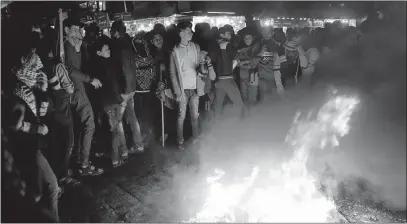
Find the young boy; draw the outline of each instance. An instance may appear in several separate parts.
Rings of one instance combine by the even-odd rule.
[[[253,57],[254,45],[254,37],[253,32],[248,28],[246,28],[241,31],[241,35],[244,40],[245,46],[238,50],[235,60],[238,61],[238,66],[240,70],[239,75],[240,73],[240,89],[242,97],[243,102],[248,106],[253,104],[257,101],[258,83],[258,73],[254,71],[252,61]]]
[[[260,43],[260,52],[256,56],[255,64],[258,64],[259,76],[259,97],[260,103],[264,102],[268,94],[272,90],[282,97],[284,92],[284,89],[282,83],[280,69],[280,58],[278,55],[278,46],[273,39],[273,27],[267,26],[262,28],[262,34],[263,38]]]
[[[233,77],[233,71],[237,64],[237,61],[234,60],[236,55],[236,51],[230,42],[233,31],[225,27],[219,28],[219,37],[218,41],[219,49],[218,54],[216,57],[216,67],[217,81],[215,85],[215,90],[216,94],[215,99],[215,113],[220,114],[222,110],[225,96],[228,95],[232,101],[235,107],[241,114],[243,111],[243,103],[242,98],[237,85]]]
[[[199,105],[199,96],[203,95],[202,86],[204,84],[198,77],[197,69],[199,65],[199,60],[200,50],[199,46],[191,41],[192,37],[192,29],[191,31],[192,23],[183,21],[177,25],[177,31],[180,38],[180,43],[175,47],[171,54],[169,68],[171,82],[178,104],[177,140],[179,149],[184,150],[184,142],[183,129],[187,106],[189,104],[192,129],[194,142],[199,139],[199,127],[198,123],[199,115],[198,109]]]
[[[111,136],[111,158],[113,167],[117,167],[123,164],[128,155],[128,150],[126,146],[125,138],[122,121],[125,108],[123,105],[123,99],[121,95],[124,91],[123,82],[120,81],[112,61],[110,58],[110,49],[106,38],[99,40],[96,44],[96,56],[94,63],[94,76],[101,80],[104,84],[97,94],[101,102],[102,114],[102,123],[102,127],[106,125],[109,129]]]

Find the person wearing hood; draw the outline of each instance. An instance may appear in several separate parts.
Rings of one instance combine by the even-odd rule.
[[[259,99],[260,103],[264,102],[270,93],[274,94],[276,92],[282,98],[284,94],[284,89],[281,76],[280,67],[281,62],[280,57],[278,54],[279,48],[278,44],[273,40],[273,34],[274,36],[273,27],[267,26],[262,28],[262,40],[258,44],[255,49],[256,54],[253,61],[255,67],[258,66],[259,82],[258,86],[259,90]]]
[[[12,122],[6,127],[14,133],[10,139],[13,150],[13,155],[17,165],[20,169],[22,176],[26,181],[27,187],[27,194],[34,202],[43,204],[58,220],[58,195],[61,191],[58,185],[57,179],[42,151],[46,149],[48,140],[47,136],[48,132],[47,117],[49,110],[49,100],[47,96],[48,82],[47,75],[42,71],[43,65],[40,58],[35,52],[35,47],[31,46],[26,46],[21,53],[21,63],[11,71],[16,77],[15,87],[12,94],[13,98],[20,106],[14,108],[13,114],[16,115],[17,122]],[[33,35],[29,38],[35,38]]]

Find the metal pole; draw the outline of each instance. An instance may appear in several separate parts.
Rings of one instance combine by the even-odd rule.
[[[126,0],[125,2],[124,0],[124,9],[126,13],[127,11]]]
[[[63,14],[62,9],[59,9],[59,43],[60,47],[59,52],[60,50],[60,55],[59,55],[63,64],[65,64],[64,56],[64,52],[63,37]]]
[[[162,96],[161,99],[161,113],[162,117],[161,115],[162,125],[162,144],[161,142],[163,149],[165,146],[165,126],[164,121],[165,123],[164,116],[164,101],[163,97],[165,96]],[[162,71],[160,68],[160,80],[162,83]]]

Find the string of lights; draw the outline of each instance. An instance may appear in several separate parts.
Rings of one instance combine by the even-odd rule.
[[[258,18],[258,17],[253,20],[260,20],[261,26],[285,27],[294,26],[298,27],[300,26],[304,27],[306,26],[314,28],[317,27],[323,27],[325,23],[331,23],[338,20],[343,24],[351,26],[356,26],[356,19],[322,19],[302,18],[286,17],[264,18]],[[127,29],[127,33],[132,36],[136,35],[138,32],[142,31],[147,32],[152,30],[155,24],[160,23],[167,27],[174,23],[183,16],[181,15],[175,14],[168,17],[156,17],[139,19],[127,21],[124,21]],[[207,15],[203,16],[192,16],[193,29],[197,23],[208,23],[212,27],[221,27],[227,24],[231,25],[234,29],[236,31],[243,29],[246,25],[244,16],[226,15],[219,16],[211,15]],[[111,20],[110,24],[111,26],[112,22]]]

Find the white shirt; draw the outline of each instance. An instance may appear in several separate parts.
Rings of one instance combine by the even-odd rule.
[[[184,89],[196,89],[197,81],[197,72],[195,67],[194,58],[196,57],[194,54],[192,43],[190,43],[186,46],[181,44],[180,43],[179,48],[180,68],[181,72],[181,77]]]

